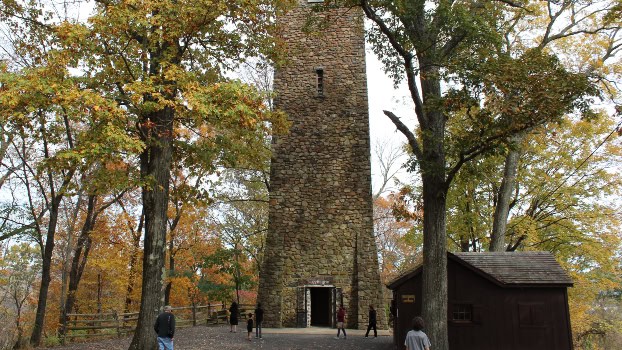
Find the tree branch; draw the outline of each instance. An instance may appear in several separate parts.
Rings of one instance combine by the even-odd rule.
[[[361,0],[360,4],[364,11],[367,17],[371,20],[378,26],[380,31],[384,34],[393,48],[404,61],[404,66],[407,77],[407,82],[411,96],[415,105],[415,111],[422,125],[427,125],[427,119],[423,107],[423,102],[416,84],[415,71],[413,62],[414,58],[414,55],[403,47],[398,41],[395,34],[386,24],[381,17],[377,15],[366,0]]]
[[[400,132],[406,137],[411,148],[417,159],[420,160],[423,158],[422,150],[415,136],[406,125],[401,122],[400,118],[393,113],[389,111],[385,110],[384,113],[393,123]]]

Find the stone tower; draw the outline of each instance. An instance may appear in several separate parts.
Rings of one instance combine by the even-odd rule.
[[[270,192],[269,227],[258,298],[265,310],[265,326],[273,327],[335,326],[336,309],[342,302],[347,311],[347,328],[366,328],[369,304],[378,310],[378,327],[386,325],[378,266],[377,249],[373,233],[369,125],[365,62],[365,43],[362,11],[356,8],[340,8],[312,14],[311,6],[322,6],[322,0],[299,0],[299,6],[279,19],[288,50],[288,63],[276,69],[274,85],[277,95],[276,106],[287,113],[292,124],[289,133],[274,140]],[[320,19],[318,29],[310,31],[303,29],[312,15]]]

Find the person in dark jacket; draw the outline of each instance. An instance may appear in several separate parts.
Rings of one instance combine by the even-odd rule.
[[[164,307],[164,311],[158,316],[156,321],[154,325],[154,329],[157,334],[157,342],[160,350],[173,350],[173,341],[175,330],[175,317],[172,313],[172,308],[168,305]]]
[[[248,313],[247,318],[247,340],[250,341],[251,341],[251,336],[253,329],[253,315],[252,313]]]
[[[254,338],[262,338],[262,324],[263,320],[264,312],[263,308],[261,307],[261,303],[257,303],[257,306],[255,310],[255,323],[256,337]]]
[[[373,306],[374,305],[370,305],[369,308],[369,322],[367,330],[365,337],[368,337],[370,331],[373,327],[374,333],[374,337],[377,337],[376,318],[376,311]]]
[[[233,301],[229,309],[230,315],[230,332],[237,332],[238,318],[239,313],[238,304],[234,301]]]

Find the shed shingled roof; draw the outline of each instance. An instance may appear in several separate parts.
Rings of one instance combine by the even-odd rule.
[[[570,277],[562,268],[551,253],[547,252],[460,252],[456,253],[448,253],[448,257],[480,274],[499,285],[504,286],[572,286],[573,282]],[[387,285],[390,289],[394,289],[422,271],[420,266],[398,277]]]
[[[572,285],[573,281],[567,273],[562,268],[551,253],[547,252],[507,252],[467,253],[462,252],[458,253],[453,253],[456,257],[493,278],[502,284],[509,285]]]

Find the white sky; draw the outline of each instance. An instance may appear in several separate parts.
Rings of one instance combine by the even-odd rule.
[[[372,52],[368,48],[366,56],[368,87],[370,133],[372,158],[372,179],[375,194],[380,181],[378,160],[374,152],[374,148],[377,143],[387,143],[395,148],[400,147],[406,142],[406,138],[400,133],[389,119],[382,111],[387,110],[391,111],[401,118],[403,123],[412,128],[416,125],[416,121],[413,104],[407,89],[406,83],[402,82],[396,90],[392,80],[383,71],[382,64]],[[403,170],[398,176],[403,180],[407,175]],[[400,165],[408,159],[404,158]]]

